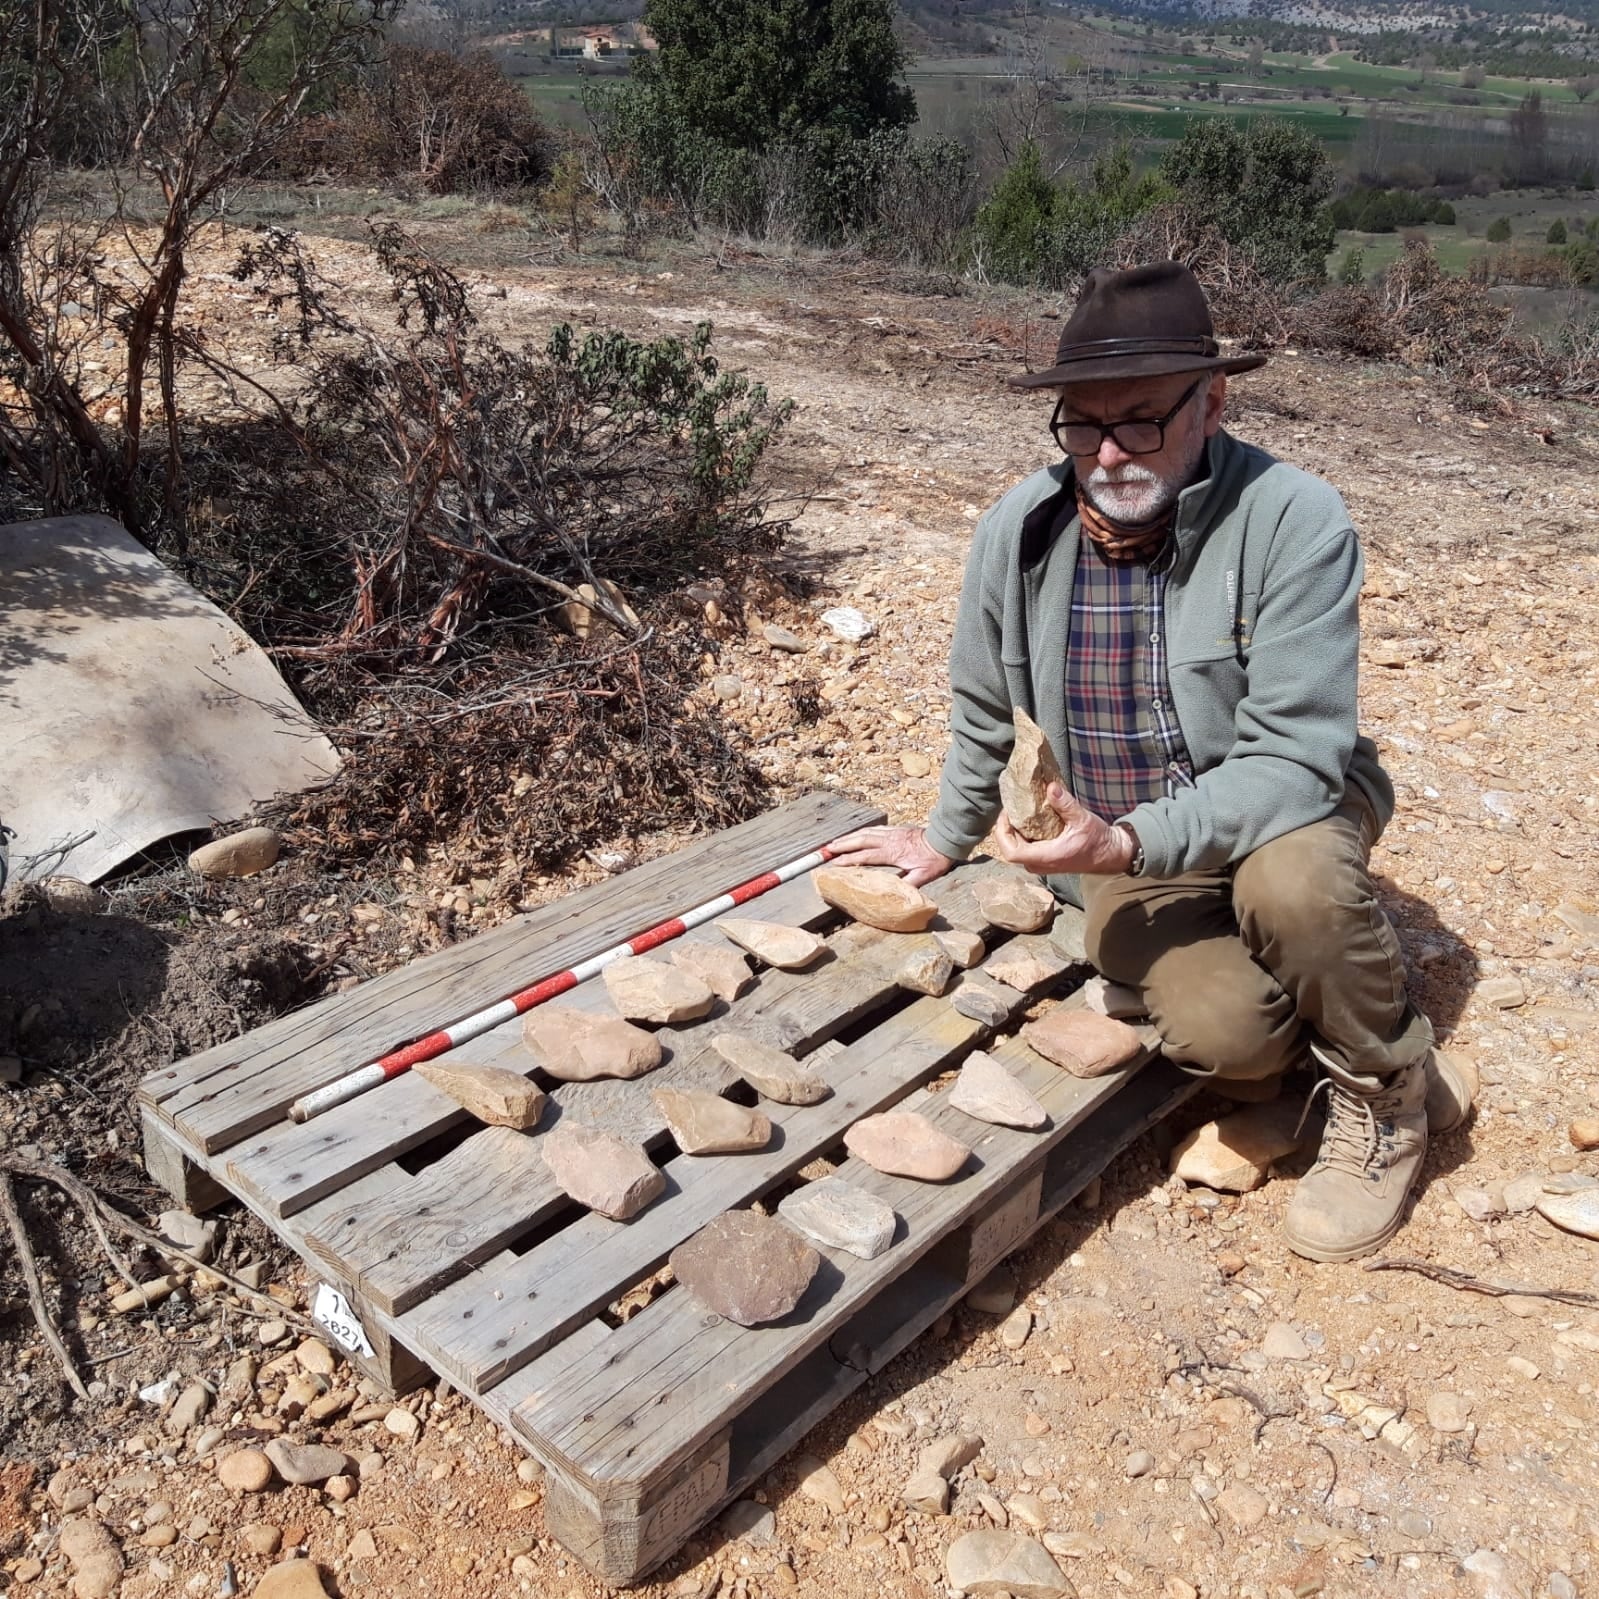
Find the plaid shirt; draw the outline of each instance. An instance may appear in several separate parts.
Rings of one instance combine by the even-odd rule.
[[[1164,604],[1168,562],[1165,551],[1154,563],[1108,561],[1091,538],[1081,537],[1075,577],[1066,672],[1068,753],[1071,789],[1080,803],[1109,823],[1129,814],[1136,806],[1193,784],[1191,763],[1173,710],[1167,674]]]

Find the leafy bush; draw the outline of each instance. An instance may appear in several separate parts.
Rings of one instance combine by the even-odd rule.
[[[1511,225],[1508,216],[1498,216],[1488,227],[1485,236],[1488,241],[1494,243],[1501,243],[1508,242],[1512,235]]]
[[[1356,286],[1364,282],[1365,270],[1365,252],[1362,247],[1353,245],[1346,249],[1340,261],[1337,271],[1337,280],[1341,285]]]
[[[1163,177],[1185,205],[1210,218],[1225,238],[1252,251],[1262,271],[1273,279],[1322,281],[1335,230],[1326,209],[1334,177],[1325,150],[1312,134],[1281,119],[1260,118],[1241,125],[1228,118],[1195,120],[1162,162]]]
[[[1049,231],[1055,219],[1059,194],[1044,170],[1038,145],[1029,140],[996,182],[989,197],[977,213],[973,231],[984,270],[997,279],[1027,284],[1039,279],[1049,254]]]
[[[1563,245],[1567,243],[1567,231],[1565,223],[1557,218],[1549,227],[1546,233],[1546,243],[1553,245]]]

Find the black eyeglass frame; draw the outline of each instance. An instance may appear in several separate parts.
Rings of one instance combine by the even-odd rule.
[[[1086,421],[1063,422],[1060,414],[1068,396],[1064,392],[1057,403],[1049,425],[1052,434],[1063,453],[1074,456],[1097,455],[1106,437],[1112,437],[1124,453],[1135,456],[1159,453],[1164,447],[1166,429],[1193,397],[1208,375],[1202,372],[1166,414],[1159,418],[1123,418],[1109,424]],[[1156,428],[1157,440],[1152,446],[1136,448],[1125,441],[1121,434],[1122,428]],[[1075,430],[1096,434],[1092,448],[1079,450],[1071,449],[1063,436]]]

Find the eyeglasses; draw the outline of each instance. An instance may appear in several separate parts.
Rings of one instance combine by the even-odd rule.
[[[1182,395],[1168,412],[1160,418],[1122,420],[1106,424],[1079,421],[1063,422],[1061,413],[1068,397],[1063,393],[1050,422],[1050,430],[1063,452],[1078,457],[1096,456],[1106,436],[1112,438],[1121,450],[1130,455],[1145,455],[1157,453],[1164,447],[1165,430],[1193,396],[1204,381],[1203,373]]]

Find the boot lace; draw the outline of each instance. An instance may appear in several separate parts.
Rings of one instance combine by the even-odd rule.
[[[1379,1121],[1379,1113],[1391,1108],[1387,1103],[1389,1096],[1364,1096],[1355,1093],[1328,1076],[1317,1083],[1307,1098],[1295,1135],[1302,1130],[1318,1096],[1326,1090],[1326,1120],[1316,1164],[1364,1179],[1376,1177],[1380,1154],[1391,1121]]]

